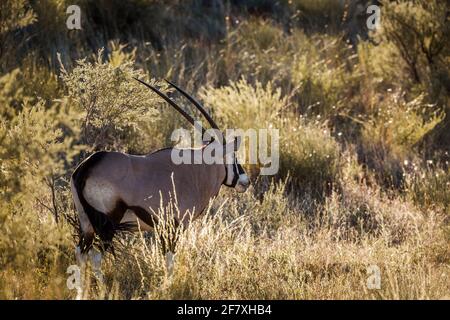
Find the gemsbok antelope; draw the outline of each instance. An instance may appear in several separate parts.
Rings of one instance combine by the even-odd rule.
[[[71,177],[71,187],[74,203],[79,216],[81,235],[76,258],[84,260],[91,249],[96,234],[100,239],[102,251],[107,250],[116,232],[123,226],[138,225],[141,231],[151,230],[161,217],[156,216],[159,208],[170,200],[170,193],[176,192],[179,216],[174,217],[174,224],[183,226],[203,212],[210,202],[218,193],[222,185],[234,188],[239,192],[243,192],[249,187],[249,180],[236,155],[240,142],[239,137],[230,142],[226,143],[225,139],[212,139],[199,148],[176,149],[172,148],[162,149],[146,155],[133,155],[120,152],[110,152],[102,151],[94,153],[78,165]],[[224,161],[220,163],[176,164],[172,161],[171,154],[174,149],[183,156],[187,154],[193,159],[193,153],[203,152],[209,144],[218,144],[214,146],[222,149]],[[194,119],[165,94],[153,86],[138,79],[135,79],[155,92],[173,107],[196,128]],[[220,129],[198,101],[174,84],[165,80],[183,95],[201,112],[213,129]],[[98,252],[95,260],[101,260],[101,256]],[[189,212],[193,215],[189,218],[185,212]],[[199,127],[203,134],[206,129]]]

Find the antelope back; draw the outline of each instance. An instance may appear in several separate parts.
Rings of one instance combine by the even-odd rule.
[[[84,187],[83,194],[87,201],[97,210],[111,215],[119,204],[144,210],[150,214],[153,212],[157,213],[159,208],[166,205],[171,201],[177,202],[179,215],[175,218],[180,222],[184,222],[183,217],[187,211],[196,215],[202,212],[208,204],[211,198],[217,195],[225,178],[225,168],[223,164],[211,165],[201,164],[197,165],[183,164],[175,165],[171,160],[172,149],[170,147],[145,156],[138,156],[115,152],[110,152],[105,155],[100,162],[95,164],[95,170],[90,170]],[[186,149],[180,152],[189,152],[193,158],[194,149]]]

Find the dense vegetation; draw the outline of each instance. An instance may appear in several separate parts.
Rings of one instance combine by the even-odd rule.
[[[118,236],[115,256],[107,255],[103,265],[105,283],[87,273],[84,297],[94,299],[222,298],[405,299],[449,298],[450,286],[450,94],[450,2],[441,0],[387,1],[282,0],[274,1],[132,0],[128,1],[4,0],[0,1],[0,298],[12,299],[43,298],[69,299],[76,295],[66,287],[67,267],[75,263],[74,247],[77,242],[77,217],[72,202],[68,180],[76,164],[95,150],[117,150],[132,153],[146,153],[171,144],[170,137],[172,130],[187,124],[151,92],[131,80],[134,75],[167,88],[160,80],[167,77],[201,98],[222,127],[280,129],[280,171],[275,177],[258,177],[258,166],[248,167],[254,185],[243,195],[224,188],[205,215],[181,235],[173,275],[167,276],[164,259],[152,234]],[[366,6],[375,3],[381,6],[381,28],[375,31],[366,30]],[[82,13],[82,30],[67,30],[67,6],[78,3]],[[381,269],[381,290],[367,288],[368,266],[375,265]]]

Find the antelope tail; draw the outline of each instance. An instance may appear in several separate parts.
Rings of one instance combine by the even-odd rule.
[[[77,208],[78,211],[82,210],[87,216],[95,232],[101,239],[104,250],[108,249],[114,236],[116,230],[121,228],[117,225],[104,213],[97,210],[87,202],[83,195],[83,190],[91,168],[92,168],[107,154],[104,152],[98,152],[93,154],[84,161],[77,167],[72,175],[71,183],[73,191],[73,195],[76,206],[77,206],[77,201],[82,208]],[[84,239],[83,229],[80,236],[80,243],[81,251],[85,252],[90,249],[92,243],[90,243]]]

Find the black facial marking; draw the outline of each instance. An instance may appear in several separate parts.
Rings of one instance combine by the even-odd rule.
[[[242,167],[237,161],[236,155],[234,158],[234,164],[232,165],[233,171],[233,179],[231,183],[232,184],[227,184],[228,176],[229,172],[228,171],[228,167],[229,166],[225,165],[226,175],[223,184],[229,187],[235,187],[239,179],[239,177],[240,173],[244,173],[244,171]]]
[[[241,164],[237,163],[237,168],[239,176],[240,174],[244,174],[245,172]]]

